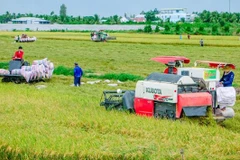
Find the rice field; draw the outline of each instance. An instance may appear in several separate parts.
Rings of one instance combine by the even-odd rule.
[[[85,83],[80,87],[72,87],[73,81],[73,76],[55,75],[49,81],[31,84],[0,83],[0,159],[157,159],[236,159],[240,159],[240,99],[238,95],[235,107],[235,118],[227,120],[220,124],[208,126],[203,125],[187,120],[181,120],[173,121],[142,117],[124,112],[112,111],[107,111],[99,105],[103,90],[127,89],[132,91],[135,87],[136,81],[127,81],[120,83],[113,79],[110,83],[118,83],[117,87],[108,86],[101,78],[101,83],[91,84],[87,82],[99,80],[84,76],[81,80]],[[189,41],[186,34],[181,41],[178,35],[145,34],[127,33],[110,33],[110,36],[116,36],[117,40],[104,43],[90,42],[90,33],[78,33],[66,32],[62,33],[40,32],[28,32],[28,36],[36,36],[38,41],[31,43],[15,43],[12,38],[21,32],[0,32],[0,62],[8,62],[20,44],[25,52],[24,58],[31,63],[34,60],[47,58],[53,62],[55,67],[62,66],[73,69],[74,62],[78,62],[84,71],[90,71],[97,74],[106,74],[110,73],[117,74],[124,73],[144,77],[153,72],[162,72],[165,66],[159,63],[149,60],[153,57],[164,55],[184,56],[190,58],[192,62],[186,66],[193,66],[195,60],[225,61],[236,64],[234,86],[240,86],[239,69],[240,64],[239,57],[240,42],[237,36],[198,36],[192,35]],[[205,47],[200,47],[199,42],[200,38],[204,39]],[[43,84],[46,88],[38,89]]]

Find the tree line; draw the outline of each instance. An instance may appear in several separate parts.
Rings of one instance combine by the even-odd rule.
[[[156,9],[145,12],[143,10],[140,14],[144,15],[146,19],[146,22],[140,24],[145,24],[144,30],[139,30],[139,32],[160,32],[164,34],[181,34],[185,33],[192,34],[203,34],[222,35],[226,35],[239,34],[240,32],[239,25],[240,27],[240,13],[219,12],[215,11],[212,12],[205,10],[201,12],[192,12],[197,15],[193,22],[187,22],[183,19],[176,23],[172,23],[169,18],[169,20],[163,21],[156,16],[156,14],[159,14],[159,11],[155,8]],[[133,22],[129,17],[129,22],[121,23],[121,16],[115,15],[108,17],[101,17],[97,14],[90,16],[67,16],[67,8],[63,3],[60,7],[59,15],[54,13],[53,10],[49,15],[45,14],[41,15],[40,14],[24,13],[26,14],[18,13],[11,13],[7,11],[5,14],[0,15],[0,23],[7,23],[14,19],[24,17],[32,17],[41,18],[49,21],[53,24],[55,23],[62,24],[138,24],[137,22]],[[151,26],[153,24],[157,26],[154,30]],[[160,27],[166,28],[163,31],[160,30]],[[130,17],[134,19],[135,15],[132,15]],[[126,14],[123,16],[128,17]]]

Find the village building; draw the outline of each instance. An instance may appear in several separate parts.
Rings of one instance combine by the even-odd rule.
[[[145,15],[141,14],[136,16],[134,17],[136,18],[132,18],[133,23],[134,22],[138,22],[138,23],[142,22],[146,22],[146,20]]]
[[[123,17],[121,17],[120,21],[121,23],[125,23],[131,21],[131,19],[125,16]]]
[[[155,16],[157,17],[163,20],[163,21],[167,21],[169,20],[171,22],[175,22],[173,23],[183,20],[187,22],[193,21],[196,16],[197,15],[187,13],[187,9],[185,8],[167,8],[165,9],[161,9],[157,15]]]
[[[31,17],[20,17],[22,18],[13,19],[10,21],[14,24],[50,24],[50,21],[39,18]]]

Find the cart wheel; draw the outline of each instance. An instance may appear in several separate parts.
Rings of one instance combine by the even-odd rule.
[[[19,79],[17,79],[13,82],[16,84],[20,84],[21,82],[21,80]]]
[[[10,82],[9,78],[4,77],[2,80],[2,82]]]

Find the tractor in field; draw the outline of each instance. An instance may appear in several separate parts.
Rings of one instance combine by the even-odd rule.
[[[101,30],[99,31],[91,32],[91,36],[90,34],[91,38],[91,40],[95,42],[105,42],[109,40],[116,40],[116,37],[112,37],[110,36],[105,32]]]
[[[2,82],[9,82],[20,83],[26,80],[24,78],[20,73],[20,70],[22,66],[27,66],[31,65],[26,61],[22,61],[21,59],[16,59],[9,62],[9,70],[6,70],[0,69],[0,77],[2,77]]]
[[[218,103],[217,98],[217,89],[216,87],[220,77],[220,73],[218,69],[222,66],[226,65],[228,63],[218,62],[213,62],[208,64],[215,69],[203,68],[195,68],[197,67],[187,68],[183,67],[184,62],[189,64],[190,60],[184,57],[173,57],[175,56],[167,57],[166,56],[161,59],[161,57],[151,59],[165,64],[168,66],[164,71],[164,73],[153,73],[151,74],[143,80],[137,82],[135,90],[129,91],[121,91],[120,89],[116,91],[103,91],[104,100],[99,104],[107,109],[114,108],[122,110],[129,110],[139,115],[159,118],[180,119],[183,115],[187,117],[200,117],[209,116],[208,111],[211,110],[214,118],[218,121],[222,121],[227,118],[231,118],[234,116],[234,112],[232,108],[228,107],[228,105],[233,106],[235,102],[233,94],[232,98],[232,104],[227,104],[223,102]],[[218,111],[217,106],[224,103],[228,110],[222,111]],[[203,63],[207,61],[198,61],[196,63]],[[235,89],[231,87],[233,93]],[[231,88],[229,87],[221,87],[224,88]],[[232,64],[231,64],[234,68],[236,67]]]
[[[30,37],[25,34],[20,35],[22,36],[19,35],[14,37],[14,40],[17,42],[33,42],[37,40],[37,38],[35,37]]]

